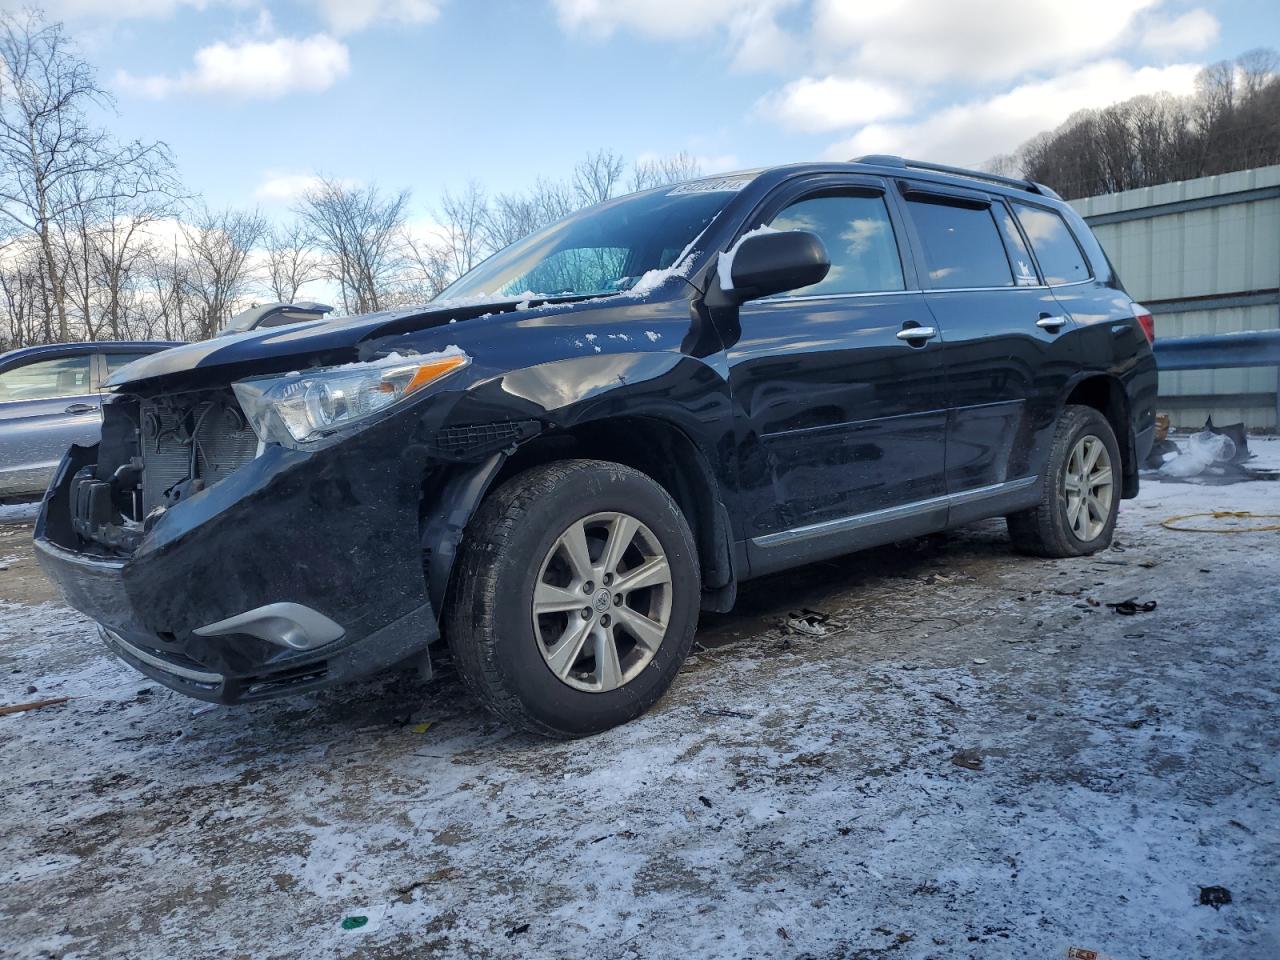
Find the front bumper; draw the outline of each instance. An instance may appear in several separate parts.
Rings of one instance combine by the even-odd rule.
[[[74,608],[99,623],[106,644],[139,671],[172,688],[204,700],[231,704],[317,688],[368,675],[415,656],[440,637],[435,615],[426,593],[418,515],[426,454],[405,437],[373,435],[308,453],[272,447],[225,479],[167,510],[128,558],[99,557],[85,551],[71,530],[71,482],[77,470],[97,462],[97,447],[73,447],[60,466],[38,515],[35,533],[38,561]],[[311,610],[336,625],[339,636],[311,649],[300,650],[249,631],[209,634],[206,628],[263,607]]]

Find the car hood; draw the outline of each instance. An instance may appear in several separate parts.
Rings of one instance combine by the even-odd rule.
[[[274,359],[337,354],[380,336],[430,328],[493,313],[504,313],[515,309],[516,301],[496,301],[484,303],[426,305],[403,310],[385,311],[337,320],[313,320],[250,331],[188,344],[142,358],[119,369],[107,381],[107,387],[117,387],[186,372]]]

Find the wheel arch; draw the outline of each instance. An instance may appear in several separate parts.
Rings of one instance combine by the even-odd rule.
[[[1120,449],[1122,465],[1122,498],[1132,498],[1138,494],[1138,466],[1136,452],[1137,444],[1131,417],[1128,396],[1121,382],[1117,377],[1107,374],[1092,374],[1084,377],[1072,384],[1063,400],[1063,405],[1079,405],[1093,408],[1103,415],[1111,426]]]
[[[719,484],[705,455],[681,428],[664,419],[639,414],[589,420],[558,429],[550,429],[520,443],[515,449],[493,454],[480,463],[452,469],[423,519],[424,561],[430,599],[438,617],[447,599],[457,552],[467,524],[487,494],[508,479],[530,468],[563,459],[596,459],[624,464],[649,476],[670,495],[683,512],[694,535],[703,584],[702,608],[722,613],[730,610],[736,597],[737,577],[733,559],[733,536],[729,516],[721,498]]]

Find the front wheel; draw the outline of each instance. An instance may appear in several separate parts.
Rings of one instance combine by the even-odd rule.
[[[1110,545],[1116,524],[1120,497],[1122,467],[1118,444],[1109,422],[1100,412],[1090,407],[1068,405],[1059,418],[1044,474],[1040,479],[1041,501],[1035,508],[1006,517],[1012,542],[1019,551],[1039,556],[1061,558],[1091,554]]]
[[[656,482],[636,470],[613,463],[577,460],[536,467],[510,479],[486,499],[467,529],[444,628],[463,682],[496,714],[516,726],[549,736],[574,737],[599,732],[637,717],[655,703],[672,682],[692,643],[701,592],[693,537],[679,507]]]

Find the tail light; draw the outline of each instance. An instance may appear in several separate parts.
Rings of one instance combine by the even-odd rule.
[[[1149,344],[1154,344],[1155,336],[1155,326],[1154,317],[1147,308],[1142,305],[1135,302],[1131,302],[1131,308]]]

